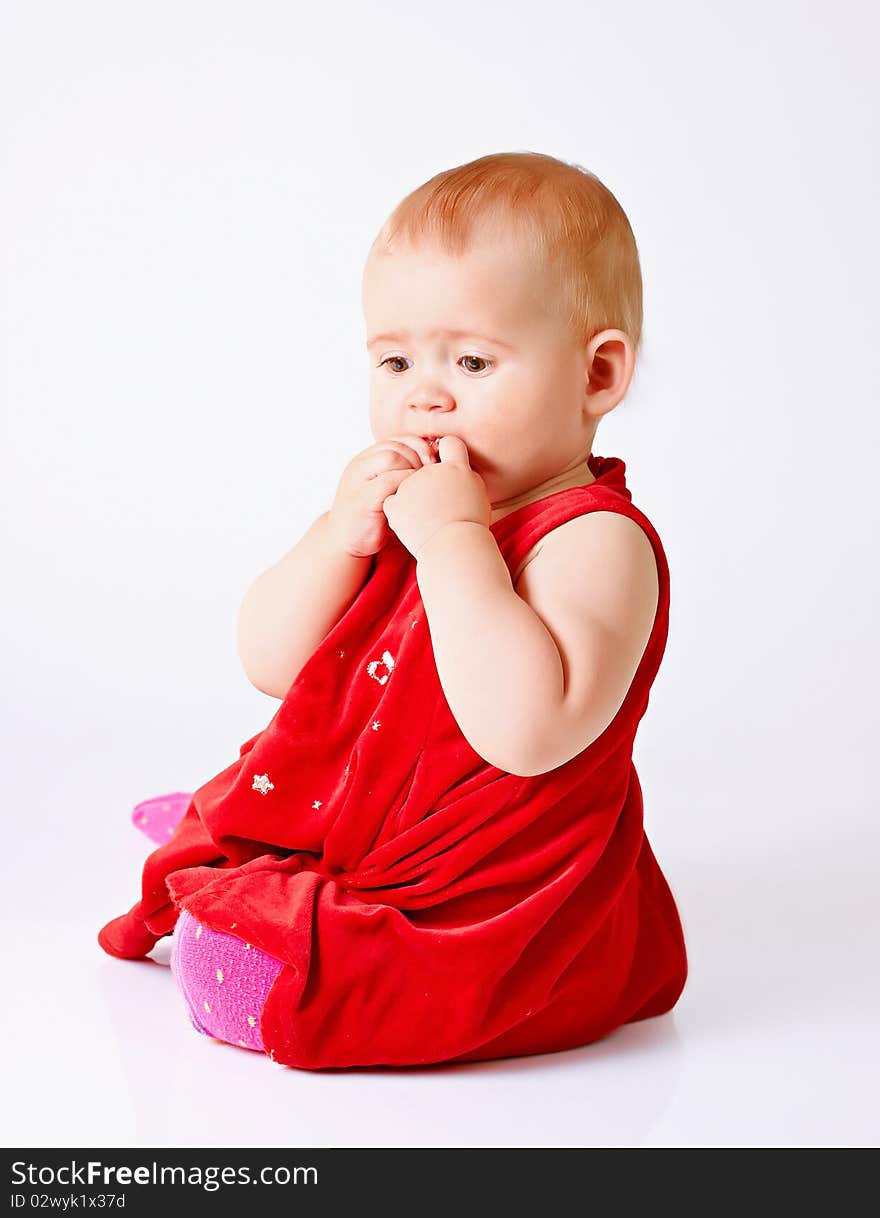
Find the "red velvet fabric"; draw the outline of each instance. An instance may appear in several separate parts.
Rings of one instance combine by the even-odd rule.
[[[463,738],[440,686],[412,556],[394,535],[375,558],[359,595],[300,671],[268,726],[241,745],[238,759],[198,789],[172,837],[145,860],[140,901],[102,929],[98,942],[111,955],[140,958],[172,930],[181,908],[215,930],[233,934],[285,962],[264,1005],[260,1031],[274,1061],[308,1069],[475,1060],[561,1050],[590,1043],[625,1023],[670,1011],[684,987],[688,964],[677,904],[644,833],[642,792],[632,760],[633,741],[668,639],[669,573],[660,538],[632,501],[622,459],[590,456],[595,483],[556,492],[497,521],[490,527],[511,574],[541,536],[574,516],[598,510],[627,514],[643,528],[655,549],[661,594],[649,643],[619,712],[599,738],[568,762],[541,776],[518,777],[486,763]]]

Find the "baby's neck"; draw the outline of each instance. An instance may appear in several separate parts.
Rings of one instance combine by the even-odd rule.
[[[564,489],[575,486],[588,485],[597,480],[586,464],[580,464],[573,469],[561,473],[517,496],[491,504],[492,512],[491,524],[501,519],[524,505],[537,501]]]

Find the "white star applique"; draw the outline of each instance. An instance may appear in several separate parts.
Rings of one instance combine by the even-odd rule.
[[[371,726],[374,731],[378,731],[381,725],[380,721],[374,720]]]
[[[269,779],[268,774],[258,775],[254,774],[253,781],[252,790],[258,790],[264,795],[274,788],[274,784]]]
[[[387,682],[389,676],[394,667],[394,658],[387,649],[383,653],[381,660],[372,660],[367,665],[367,671],[369,675],[383,685]],[[381,663],[386,667],[387,671],[381,676],[376,676],[376,670]]]
[[[316,799],[312,804],[312,808],[318,810],[322,805],[322,801]]]

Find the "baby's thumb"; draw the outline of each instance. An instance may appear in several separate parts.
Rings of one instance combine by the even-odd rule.
[[[468,450],[464,441],[458,436],[449,435],[440,438],[438,445],[438,455],[441,462],[455,464],[470,468]]]

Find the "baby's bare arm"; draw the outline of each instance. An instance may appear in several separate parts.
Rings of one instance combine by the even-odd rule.
[[[238,617],[238,652],[248,679],[265,694],[282,699],[302,667],[349,606],[367,578],[373,556],[352,556],[336,543],[328,526],[330,512],[324,512],[312,525],[296,545],[255,580],[244,597]]]
[[[527,775],[534,752],[535,722],[546,718],[561,697],[562,665],[552,638],[532,609],[515,592],[508,569],[490,529],[473,521],[454,521],[443,526],[418,550],[416,575],[430,630],[439,680],[450,708],[463,734],[478,754],[491,764],[514,774]]]
[[[498,768],[523,776],[542,774],[568,761],[602,735],[623,704],[651,636],[659,602],[659,572],[651,542],[639,523],[617,512],[593,510],[547,532],[531,562],[520,571],[515,586],[490,529],[472,521],[455,521],[442,526],[417,552],[417,578],[430,629],[439,678],[451,711],[474,750]]]

